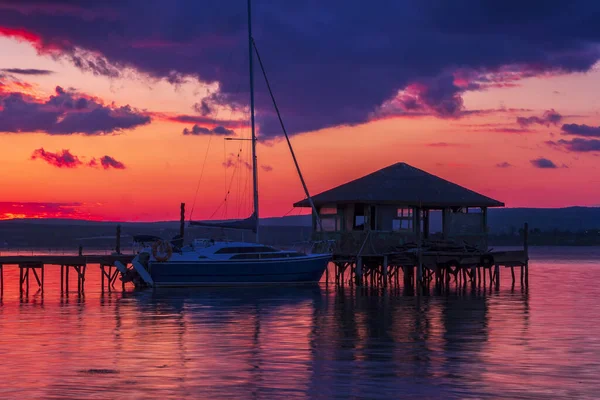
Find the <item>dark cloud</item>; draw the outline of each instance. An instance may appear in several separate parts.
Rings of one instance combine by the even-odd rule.
[[[241,153],[236,154],[230,153],[227,158],[222,164],[225,168],[229,168],[242,166],[248,169],[252,169],[252,165],[247,161],[242,159],[241,157]]]
[[[89,162],[85,163],[77,156],[71,153],[70,150],[63,150],[56,152],[51,152],[47,151],[43,148],[39,148],[34,151],[31,156],[31,160],[40,159],[45,161],[49,164],[59,168],[74,168],[82,166],[94,167],[98,167],[98,161],[96,158],[92,158]],[[110,156],[106,155],[101,157],[99,161],[101,166],[105,169],[126,169],[125,165]]]
[[[49,75],[54,73],[55,72],[49,70],[35,69],[30,69],[12,68],[8,68],[6,69],[2,69],[3,72],[12,73],[10,74],[32,75]]]
[[[204,99],[200,102],[195,104],[193,108],[194,110],[203,116],[206,116],[211,114],[213,110],[207,100]]]
[[[302,2],[257,0],[253,3],[255,37],[288,129],[292,134],[334,126],[363,123],[376,116],[389,117],[405,113],[425,113],[447,118],[468,115],[461,97],[465,91],[514,86],[523,78],[589,70],[600,57],[600,27],[596,17],[600,12],[600,2],[588,0],[548,0],[485,2],[474,0],[431,0],[382,0],[372,7],[365,7],[364,2],[306,0]],[[79,67],[97,74],[116,76],[127,66],[176,83],[188,75],[209,83],[218,83],[220,99],[229,105],[248,106],[246,19],[245,2],[240,0],[208,1],[161,0],[149,2],[137,0],[90,2],[63,0],[44,2],[0,0],[0,34],[29,41],[40,51],[69,60]],[[281,133],[264,85],[257,79],[257,115],[262,134],[275,135]],[[381,107],[390,101],[397,107]]]
[[[248,121],[234,120],[226,120],[216,119],[208,116],[194,115],[170,115],[159,113],[151,113],[151,115],[155,117],[164,119],[172,122],[183,123],[190,123],[204,125],[209,125],[222,126],[230,129],[244,127],[248,125]]]
[[[552,147],[563,149],[570,152],[600,152],[600,140],[596,139],[592,139],[574,138],[576,139],[569,140],[547,141],[546,144]]]
[[[183,135],[193,135],[197,136],[204,135],[235,136],[235,132],[222,126],[218,126],[214,128],[210,129],[205,127],[197,126],[199,125],[194,125],[191,129],[185,128],[183,131]]]
[[[593,126],[589,126],[585,124],[564,124],[561,129],[564,135],[574,135],[588,137],[600,137],[600,126],[595,127]]]
[[[34,151],[31,156],[31,160],[40,159],[45,161],[49,164],[59,168],[75,168],[83,164],[81,160],[76,156],[70,153],[70,151],[64,149],[55,153],[44,150],[44,148],[39,148]]]
[[[273,171],[273,167],[269,165],[261,165],[261,169],[266,172],[270,172]]]
[[[490,132],[497,133],[516,134],[531,133],[535,131],[525,128],[500,127],[492,127],[497,124],[482,124],[480,125],[472,125],[473,127],[477,127],[477,129],[472,129],[469,131],[476,132]],[[487,128],[486,125],[493,125]]]
[[[513,165],[505,161],[506,162],[503,162],[496,164],[496,167],[499,168],[509,168],[513,166]]]
[[[544,114],[540,117],[535,116],[527,117],[517,117],[516,122],[522,127],[527,127],[534,124],[545,125],[545,126],[556,125],[563,119],[562,115],[557,112],[553,109],[544,112]]]
[[[427,143],[426,146],[431,147],[445,148],[452,147],[469,147],[469,145],[468,144],[460,143],[437,142],[433,142],[435,143]]]
[[[552,161],[548,159],[544,158],[537,158],[539,159],[530,160],[530,162],[534,167],[542,169],[554,169],[559,167]]]
[[[101,156],[100,162],[101,166],[105,169],[111,169],[109,168],[118,169],[125,169],[126,167],[123,163],[110,156],[106,155],[102,157]]]
[[[53,135],[65,135],[77,133],[88,135],[98,135],[114,133],[126,129],[131,129],[150,122],[150,117],[128,106],[119,107],[102,105],[97,99],[88,97],[70,90],[66,90],[57,86],[55,94],[45,101],[41,101],[21,93],[0,93],[0,132],[43,132]]]

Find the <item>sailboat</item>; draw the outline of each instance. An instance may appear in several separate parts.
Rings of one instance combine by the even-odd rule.
[[[132,261],[133,270],[126,270],[123,265],[119,266],[125,278],[133,276],[133,280],[149,286],[164,287],[218,285],[302,283],[319,282],[331,258],[331,254],[309,254],[302,252],[278,249],[258,243],[259,221],[258,172],[257,168],[254,93],[253,60],[255,51],[264,76],[300,179],[307,197],[313,203],[304,180],[272,92],[259,54],[252,36],[251,1],[248,0],[248,31],[250,94],[250,118],[252,137],[253,213],[246,220],[217,223],[203,222],[191,222],[192,225],[199,225],[225,228],[250,229],[256,233],[256,243],[220,241],[197,239],[190,244],[174,250],[170,242],[159,240],[141,250]]]

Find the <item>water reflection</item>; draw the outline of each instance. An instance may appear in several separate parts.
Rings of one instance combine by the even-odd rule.
[[[282,398],[395,398],[417,395],[424,398],[464,398],[473,397],[538,398],[543,395],[593,397],[600,388],[595,377],[600,373],[600,343],[595,337],[600,308],[594,301],[600,290],[588,284],[590,271],[570,270],[570,280],[579,290],[564,287],[559,275],[536,276],[533,267],[530,292],[513,289],[503,281],[500,291],[455,289],[440,294],[433,290],[421,296],[406,295],[405,288],[384,289],[324,286],[182,289],[103,294],[87,289],[85,296],[60,296],[51,283],[43,297],[31,296],[21,302],[14,290],[6,296],[0,309],[0,352],[4,355],[0,393],[1,397],[66,398],[100,397],[107,398]]]

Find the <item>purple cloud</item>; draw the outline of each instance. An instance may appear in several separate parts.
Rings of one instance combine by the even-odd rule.
[[[233,136],[235,135],[235,131],[226,128],[222,126],[218,126],[214,128],[210,129],[205,127],[197,126],[199,125],[194,125],[191,129],[185,128],[183,131],[183,135],[194,135],[192,136],[208,135]]]
[[[544,158],[537,158],[539,159],[530,160],[530,162],[534,167],[542,169],[554,169],[559,167],[552,161],[548,159]]]
[[[236,154],[230,153],[227,158],[222,164],[225,168],[230,168],[234,167],[243,166],[251,170],[252,166],[248,161],[244,160],[240,157],[241,155],[239,152],[236,156]]]
[[[425,144],[425,146],[430,147],[444,148],[455,147],[459,148],[458,147],[462,148],[465,147],[469,147],[469,145],[468,144],[460,143],[438,142],[433,142],[435,143],[429,143]]]
[[[40,159],[45,161],[49,164],[59,168],[75,168],[81,166],[95,167],[99,166],[97,158],[93,158],[88,162],[84,164],[79,158],[79,157],[73,154],[68,150],[64,149],[57,152],[51,152],[47,151],[43,148],[39,148],[34,151],[31,156],[31,160]],[[101,157],[99,161],[101,166],[105,169],[126,169],[125,165],[110,156],[106,155]]]
[[[78,133],[86,135],[100,135],[114,133],[126,129],[131,129],[150,122],[150,117],[128,106],[119,107],[105,106],[97,100],[57,86],[55,94],[45,101],[40,101],[22,93],[0,93],[0,132],[10,132],[14,133],[27,132],[44,132],[51,135],[66,135]]]
[[[269,165],[261,165],[261,169],[266,172],[270,172],[273,171],[273,167]]]
[[[409,93],[394,103],[402,113],[425,113],[449,119],[468,114],[461,97],[465,91],[515,86],[522,78],[589,70],[600,57],[600,27],[592,16],[599,12],[597,2],[580,0],[575,8],[569,2],[554,0],[546,2],[504,2],[500,9],[492,2],[466,0],[458,2],[434,1],[385,1],[376,7],[366,7],[360,2],[310,0],[305,2],[256,2],[254,12],[255,37],[289,131],[295,133],[342,125],[364,123],[400,93]],[[245,5],[237,1],[224,0],[208,8],[206,2],[155,0],[150,5],[139,0],[100,2],[76,2],[69,0],[42,2],[0,0],[0,34],[31,42],[38,50],[66,60],[84,70],[107,76],[118,76],[129,67],[176,84],[187,77],[195,77],[205,82],[218,84],[220,101],[229,106],[248,106],[246,62],[247,53]],[[257,116],[262,135],[272,136],[281,134],[263,83],[257,85]],[[411,92],[413,83],[425,85],[426,89]],[[458,65],[463,72],[450,81],[448,76],[456,72]],[[355,22],[361,20],[360,29],[356,29]],[[412,40],[391,40],[408,37]]]
[[[111,169],[109,168],[118,169],[125,169],[126,167],[123,163],[110,156],[106,155],[102,157],[101,156],[100,163],[104,169]]]
[[[574,135],[588,137],[600,137],[600,126],[595,127],[593,126],[589,126],[585,124],[576,124],[564,124],[561,129],[564,135]]]
[[[45,161],[49,164],[59,168],[75,168],[83,164],[76,155],[71,154],[69,150],[64,149],[55,153],[46,151],[44,148],[39,148],[34,151],[31,156],[31,160],[40,159]]]
[[[2,69],[3,72],[14,74],[27,75],[49,75],[54,73],[54,71],[47,70],[41,69],[32,69],[12,68],[8,68],[6,69]]]
[[[513,165],[505,161],[497,164],[496,163],[496,167],[499,168],[509,168],[513,166]]]
[[[540,117],[535,116],[527,117],[520,117],[520,116],[516,118],[517,123],[522,127],[527,127],[534,124],[545,125],[545,126],[556,125],[563,119],[562,115],[557,112],[553,109],[544,112],[544,114]]]
[[[552,147],[561,148],[567,151],[572,152],[600,152],[600,140],[596,139],[591,139],[575,138],[571,140],[565,140],[561,139],[557,141],[547,141],[546,144]]]

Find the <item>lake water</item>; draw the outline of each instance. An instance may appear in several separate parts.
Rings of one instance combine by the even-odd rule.
[[[45,295],[32,293],[20,300],[18,289],[18,268],[7,265],[4,272],[5,287],[0,309],[0,399],[96,398],[100,399],[203,398],[269,399],[290,398],[399,398],[417,395],[420,399],[481,398],[596,398],[600,397],[600,248],[533,248],[528,291],[510,285],[510,270],[502,269],[500,290],[452,290],[442,295],[408,296],[400,289],[376,290],[325,286],[240,289],[168,290],[101,294],[99,267],[89,266],[83,297],[74,292],[60,297],[58,267],[47,267]]]

